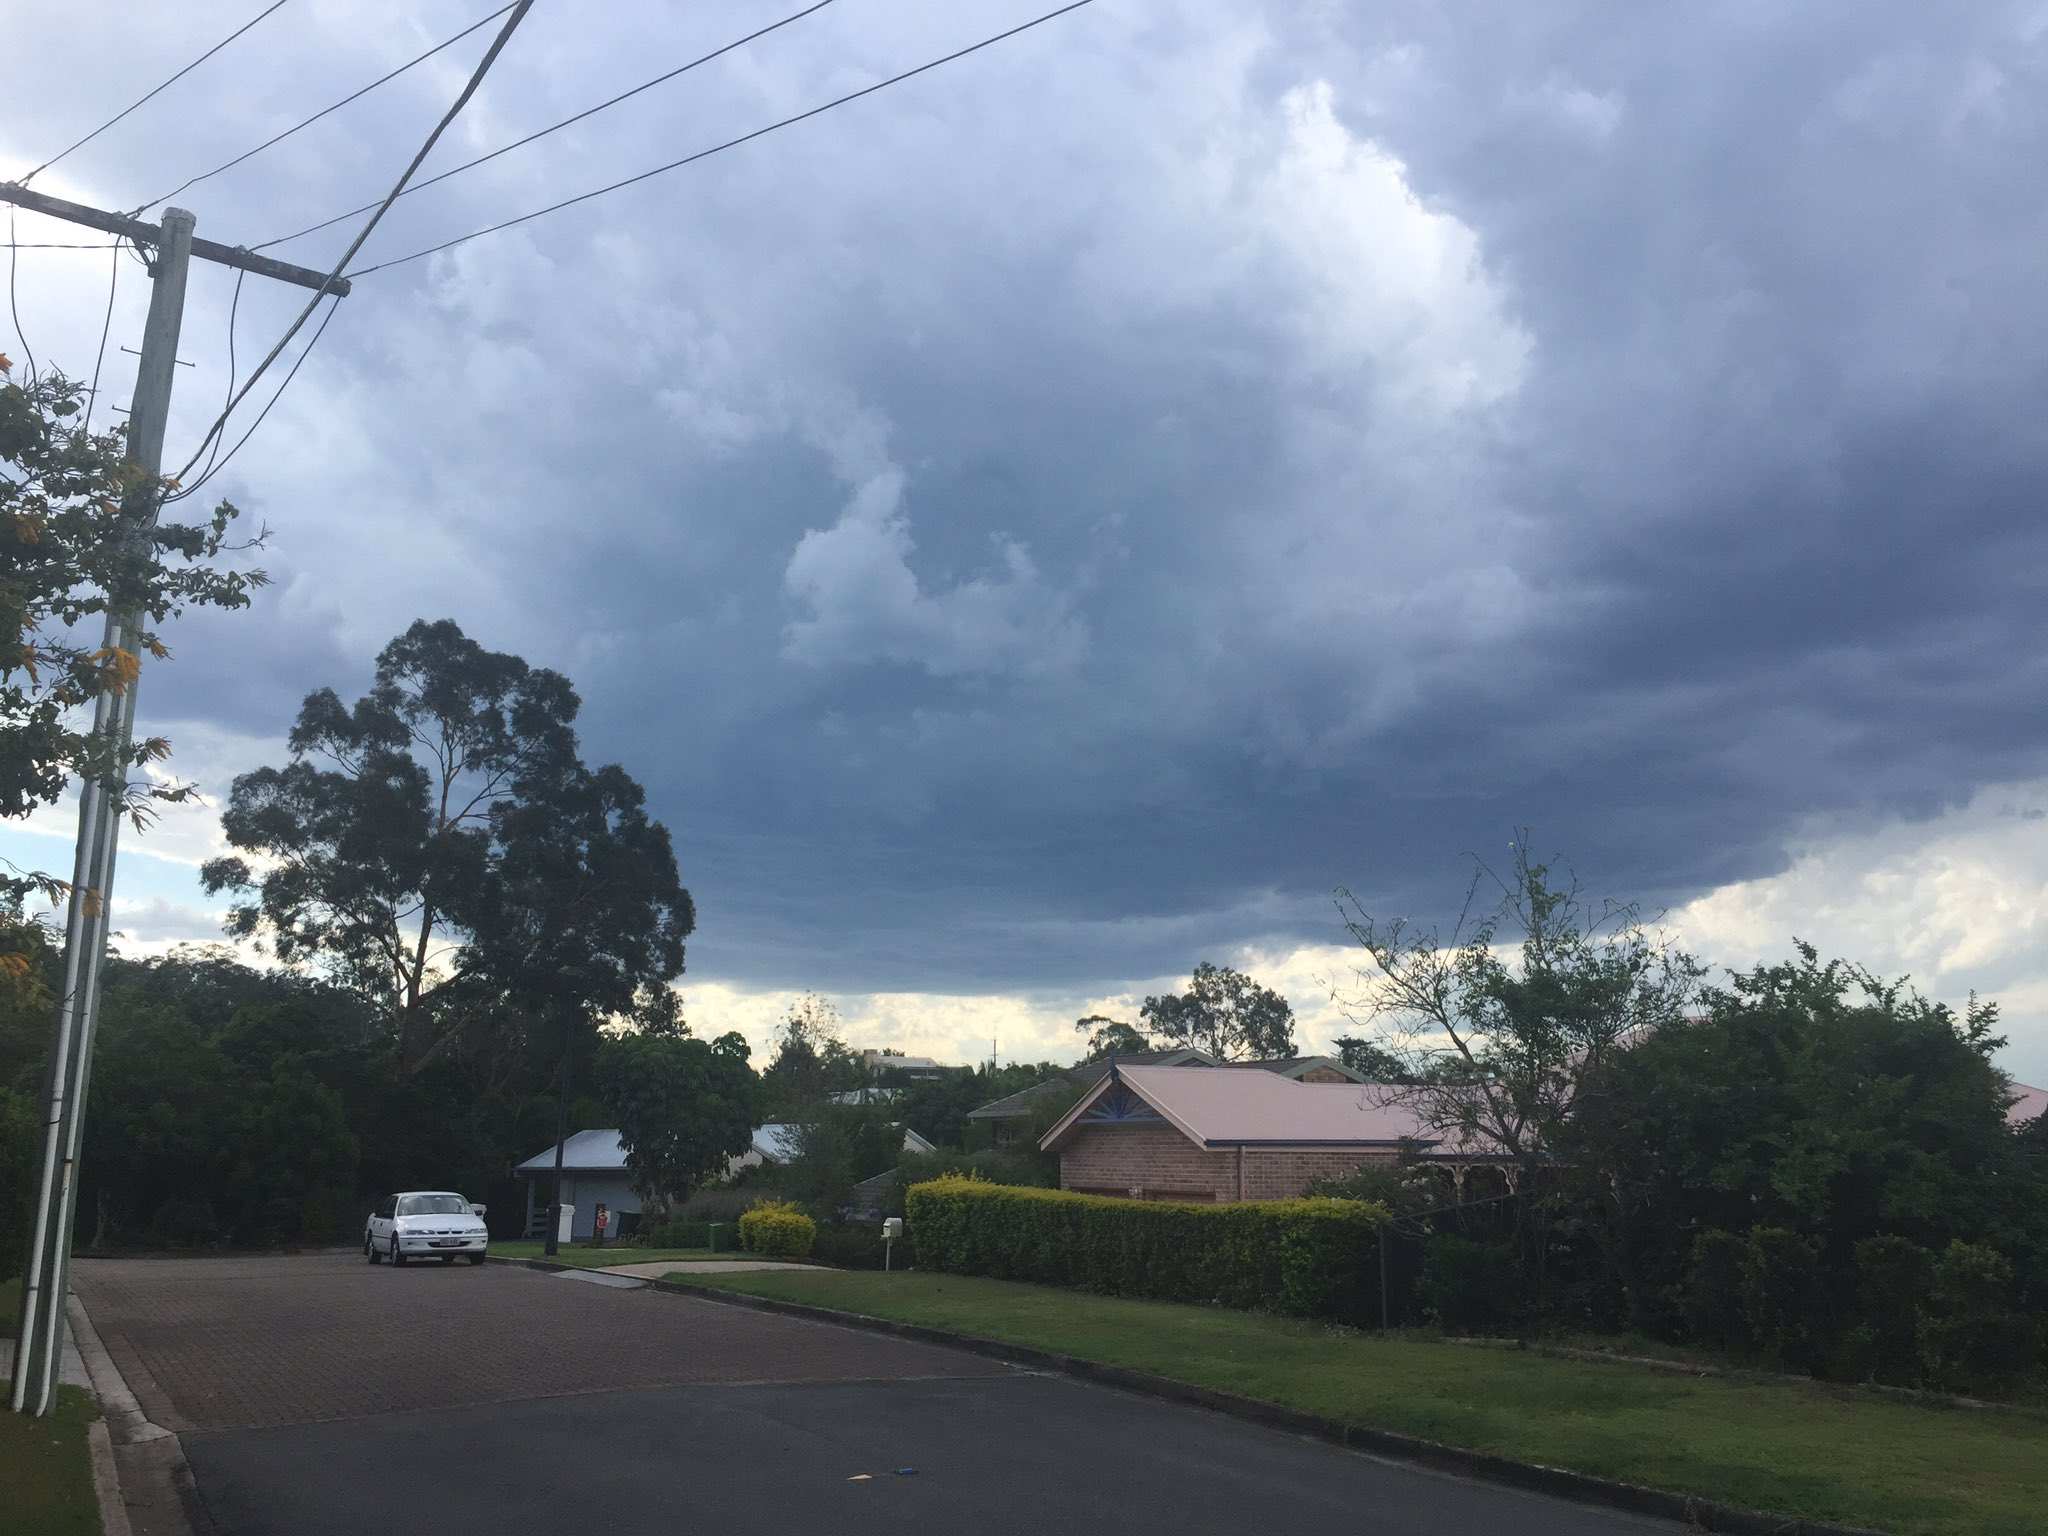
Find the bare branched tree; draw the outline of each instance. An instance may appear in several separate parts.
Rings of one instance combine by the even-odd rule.
[[[1506,1162],[1518,1177],[1518,1233],[1529,1300],[1540,1301],[1545,1219],[1542,1192],[1555,1186],[1551,1156],[1580,1098],[1612,1055],[1645,1034],[1684,1020],[1704,969],[1647,922],[1634,904],[1588,902],[1574,877],[1554,878],[1551,867],[1532,858],[1525,831],[1513,843],[1513,863],[1503,875],[1476,856],[1460,915],[1450,933],[1372,914],[1349,890],[1336,893],[1345,929],[1366,954],[1357,993],[1337,999],[1364,1034],[1359,1040],[1397,1081],[1377,1090],[1407,1105],[1443,1148]]]

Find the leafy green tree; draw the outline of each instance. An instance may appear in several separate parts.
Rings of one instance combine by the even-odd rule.
[[[1074,1029],[1086,1037],[1086,1051],[1082,1061],[1089,1062],[1102,1060],[1112,1055],[1134,1055],[1152,1051],[1155,1047],[1142,1031],[1128,1022],[1111,1019],[1106,1016],[1092,1014],[1076,1020]]]
[[[597,1090],[609,1116],[618,1127],[635,1187],[649,1211],[656,1214],[686,1199],[694,1189],[722,1174],[730,1159],[748,1149],[759,1110],[760,1084],[748,1063],[749,1050],[743,1036],[730,1032],[708,1043],[681,1035],[656,1035],[634,1032],[607,1038],[597,1052]]]
[[[33,1094],[52,1033],[56,1009],[56,989],[61,957],[44,926],[25,917],[18,903],[0,897],[0,1090],[12,1088]]]
[[[26,1261],[32,1213],[29,1199],[36,1156],[40,1148],[41,1128],[28,1095],[0,1087],[0,1272],[10,1276],[20,1274]]]
[[[477,942],[475,924],[496,910],[486,891],[502,853],[498,831],[509,813],[525,808],[550,816],[557,807],[530,802],[588,782],[578,771],[573,723],[580,704],[565,677],[477,644],[450,621],[420,620],[378,654],[371,691],[347,706],[330,687],[308,694],[289,738],[290,762],[238,776],[221,822],[229,842],[249,856],[215,859],[202,870],[207,890],[234,892],[229,933],[264,940],[284,962],[315,961],[379,1004],[394,1037],[399,1070],[415,1073],[452,1044],[465,1016],[437,994],[452,975],[456,946]]]
[[[814,993],[805,993],[791,1005],[777,1033],[775,1052],[763,1074],[766,1112],[775,1117],[799,1118],[835,1094],[851,1092],[870,1085],[864,1063],[838,1035],[839,1016],[830,1001]]]
[[[1675,1275],[1692,1231],[1781,1226],[1814,1239],[1840,1306],[1848,1307],[1858,1244],[1890,1233],[1937,1252],[1953,1241],[1993,1241],[2037,1274],[2048,1245],[2048,1172],[2006,1124],[2007,1080],[1995,1065],[1997,1007],[1973,999],[1961,1014],[1845,961],[1822,962],[1813,946],[1800,944],[1796,959],[1738,974],[1704,994],[1704,1016],[1665,1023],[1607,1059],[1591,1077],[1561,1150],[1569,1161],[1602,1171],[1598,1191],[1618,1273],[1643,1314]]]
[[[1647,928],[1634,907],[1610,902],[1595,908],[1533,858],[1522,835],[1506,877],[1477,865],[1460,922],[1449,936],[1372,916],[1347,891],[1338,894],[1348,933],[1366,954],[1361,995],[1351,1002],[1395,1094],[1441,1144],[1508,1162],[1522,1196],[1514,1205],[1526,1313],[1545,1306],[1554,1190],[1563,1167],[1598,1199],[1611,1167],[1582,1149],[1575,1160],[1557,1156],[1587,1086],[1632,1041],[1682,1022],[1696,992],[1700,966]],[[1499,900],[1474,921],[1472,911],[1489,884]]]
[[[134,650],[100,646],[103,616],[131,608],[154,626],[190,607],[241,608],[266,578],[260,571],[235,567],[228,532],[238,513],[223,501],[205,523],[166,522],[157,517],[168,482],[146,479],[127,464],[116,433],[91,434],[78,422],[85,390],[57,373],[19,383],[7,358],[0,357],[0,577],[0,818],[17,818],[57,801],[75,778],[92,777],[120,787],[124,811],[140,823],[155,805],[189,799],[193,786],[129,773],[167,758],[170,743],[154,736],[132,743],[123,757],[112,737],[94,731],[89,718],[98,700],[124,692],[138,678],[142,653],[166,660],[170,654],[153,628],[140,628]],[[16,901],[33,892],[55,899],[66,888],[59,878],[0,860],[0,898]]]
[[[1197,966],[1187,992],[1146,997],[1140,1010],[1148,1035],[1162,1048],[1196,1048],[1225,1060],[1281,1058],[1293,1053],[1293,1010],[1284,997],[1238,971],[1204,962]]]
[[[834,1221],[856,1183],[895,1167],[905,1138],[892,1106],[874,1103],[845,1105],[826,1103],[814,1107],[792,1127],[789,1154],[781,1175],[782,1191],[808,1208],[821,1220]]]
[[[668,829],[647,815],[642,787],[615,764],[592,770],[550,761],[520,773],[510,795],[491,807],[490,822],[494,848],[486,878],[462,913],[470,939],[458,958],[457,983],[470,1000],[499,998],[531,1012],[556,1048],[557,1157],[568,1132],[568,1109],[579,1062],[595,1047],[600,1022],[630,1014],[650,988],[664,987],[683,971],[686,937],[694,928],[695,904],[681,883]]]
[[[349,1127],[344,1102],[338,1092],[319,1081],[300,1058],[284,1055],[268,1064],[268,1070],[246,1068],[236,1073],[233,1105],[221,1135],[231,1154],[225,1159],[219,1190],[242,1240],[288,1240],[304,1234],[322,1238],[342,1237],[354,1203],[359,1143]]]

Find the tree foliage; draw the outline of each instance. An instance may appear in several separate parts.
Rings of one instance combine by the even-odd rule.
[[[1364,1038],[1374,1066],[1405,1088],[1402,1095],[1432,1132],[1531,1168],[1545,1159],[1578,1100],[1581,1085],[1632,1040],[1683,1019],[1702,971],[1696,962],[1649,931],[1632,905],[1589,906],[1572,883],[1556,883],[1548,867],[1531,859],[1523,838],[1505,879],[1479,865],[1459,925],[1447,939],[1399,920],[1376,919],[1346,892],[1339,897],[1348,933],[1367,955],[1352,1013],[1373,1032]],[[1472,921],[1473,902],[1488,883],[1497,890],[1498,904]]]
[[[208,891],[233,891],[229,933],[263,940],[285,963],[312,960],[375,1000],[391,1022],[402,1070],[417,1071],[447,1045],[454,1025],[437,992],[452,974],[453,946],[476,941],[496,910],[490,899],[503,853],[502,824],[543,822],[561,809],[557,797],[584,788],[572,725],[580,704],[565,677],[476,644],[451,621],[416,621],[378,655],[371,690],[349,706],[329,687],[308,694],[289,738],[290,762],[238,776],[221,822],[229,842],[249,856],[214,859],[202,872]]]
[[[1100,1061],[1112,1055],[1124,1056],[1146,1053],[1154,1049],[1153,1042],[1133,1024],[1092,1013],[1075,1021],[1075,1031],[1085,1036],[1086,1044],[1083,1062]]]
[[[1149,1035],[1159,1048],[1196,1048],[1225,1060],[1278,1058],[1293,1054],[1293,1010],[1285,998],[1239,971],[1205,962],[1198,965],[1185,992],[1147,997],[1139,1010]]]
[[[1618,1272],[1641,1316],[1653,1316],[1697,1230],[1782,1227],[1816,1241],[1827,1273],[1852,1275],[1857,1245],[1877,1236],[1898,1235],[1929,1251],[1991,1235],[2038,1273],[2048,1251],[2048,1168],[2006,1124],[2007,1080],[1994,1064],[1996,1007],[1973,999],[1961,1014],[1802,943],[1793,960],[1737,974],[1704,994],[1704,1015],[1660,1027],[1601,1064],[1560,1147],[1569,1161],[1601,1172],[1602,1221]]]
[[[117,434],[91,434],[77,423],[85,391],[58,373],[20,383],[0,356],[0,639],[0,818],[15,818],[57,801],[76,778],[96,778],[119,788],[124,810],[140,824],[154,805],[188,799],[193,787],[152,776],[130,784],[129,773],[159,764],[168,756],[169,742],[153,736],[133,742],[123,756],[113,735],[94,730],[89,714],[98,702],[126,691],[137,680],[143,654],[166,660],[170,654],[155,627],[189,607],[241,608],[265,579],[261,571],[234,566],[228,534],[237,510],[223,501],[203,523],[165,522],[156,516],[169,482],[147,479],[126,462]],[[63,882],[45,873],[0,863],[0,898],[61,894]],[[130,608],[142,617],[132,646],[101,647],[101,619]]]
[[[597,1053],[597,1092],[611,1120],[617,1125],[635,1186],[648,1212],[659,1213],[722,1173],[731,1158],[747,1150],[759,1112],[760,1084],[748,1062],[749,1048],[741,1035],[729,1032],[708,1043],[678,1033],[648,1034],[633,1031],[605,1039]]]
[[[773,1119],[799,1120],[837,1094],[850,1093],[870,1085],[864,1063],[839,1036],[839,1016],[831,1001],[809,991],[792,1002],[777,1032],[775,1050],[763,1074],[765,1112]]]

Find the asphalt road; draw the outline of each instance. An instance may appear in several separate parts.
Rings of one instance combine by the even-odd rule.
[[[1676,1531],[1677,1527],[1394,1465],[1207,1413],[1004,1366],[974,1355],[647,1290],[618,1290],[506,1266],[374,1268],[338,1257],[80,1263],[76,1289],[149,1417],[178,1431],[218,1536],[321,1536],[369,1531],[481,1533],[598,1528],[607,1536],[699,1529],[719,1533],[972,1531],[983,1536],[1100,1526],[1133,1536],[1217,1532],[1433,1536],[1492,1531],[1584,1536]]]

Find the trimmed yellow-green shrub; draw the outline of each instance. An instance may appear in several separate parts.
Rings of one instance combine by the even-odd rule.
[[[763,1200],[742,1214],[738,1223],[741,1246],[748,1251],[775,1257],[800,1259],[810,1256],[816,1236],[816,1224],[791,1202]]]
[[[1118,1199],[948,1176],[910,1186],[905,1205],[920,1268],[1064,1286],[1109,1294],[1346,1319],[1363,1318],[1377,1298],[1377,1226],[1388,1214],[1381,1204],[1318,1197],[1212,1205]]]

